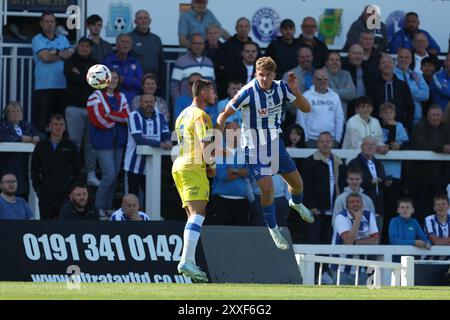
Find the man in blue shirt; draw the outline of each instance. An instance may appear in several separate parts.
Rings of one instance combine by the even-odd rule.
[[[35,64],[35,97],[36,105],[33,106],[33,123],[40,131],[44,131],[45,127],[49,119],[51,114],[65,114],[65,96],[66,82],[64,74],[64,61],[71,57],[74,51],[66,37],[62,35],[56,35],[56,20],[54,14],[49,12],[45,12],[41,15],[40,24],[42,31],[32,39],[32,47]]]
[[[389,51],[393,54],[397,53],[398,48],[402,48],[413,49],[413,40],[415,35],[420,32],[425,34],[428,39],[429,45],[427,51],[432,54],[436,55],[440,53],[440,47],[427,31],[418,28],[420,23],[417,13],[413,12],[408,12],[405,17],[405,27],[394,34],[391,40],[389,47]]]
[[[211,11],[207,8],[208,0],[192,0],[191,2],[192,8],[186,12],[181,14],[179,19],[178,28],[179,42],[180,46],[188,48],[190,45],[190,41],[193,34],[198,33],[204,35],[207,26],[211,24],[217,25],[221,27],[220,23]],[[227,40],[231,37],[225,29],[221,28],[221,36]]]
[[[146,161],[145,156],[137,155],[137,146],[142,145],[148,145],[152,147],[160,147],[166,150],[172,150],[171,136],[168,125],[163,114],[155,110],[155,96],[148,94],[141,96],[139,109],[131,113],[129,119],[129,132],[124,164],[124,170],[126,171],[128,180],[128,193],[139,195],[140,188],[145,195],[145,171]]]
[[[430,85],[432,96],[434,103],[439,105],[444,112],[447,107],[450,101],[450,52],[444,61],[442,69],[434,74],[431,81]]]
[[[15,196],[17,189],[17,180],[15,175],[11,174],[6,174],[2,176],[0,183],[1,192],[0,197],[0,220],[30,220],[34,219],[34,215],[28,206],[28,205],[24,199]]]

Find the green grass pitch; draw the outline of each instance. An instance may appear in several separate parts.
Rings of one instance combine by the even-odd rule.
[[[68,299],[85,300],[111,299],[156,300],[268,300],[381,300],[399,299],[404,300],[450,300],[450,291],[448,287],[383,287],[379,289],[371,289],[362,286],[358,287],[344,286],[339,287],[333,286],[272,285],[244,284],[86,284],[82,283],[80,289],[68,289],[65,283],[36,283],[0,282],[0,300],[29,299],[38,300],[57,299],[64,300]]]

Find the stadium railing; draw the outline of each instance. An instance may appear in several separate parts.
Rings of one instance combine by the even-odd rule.
[[[293,249],[303,277],[303,284],[311,285],[315,284],[315,263],[327,263],[360,266],[372,266],[376,271],[378,267],[381,275],[378,279],[374,278],[374,285],[380,284],[386,286],[392,285],[393,280],[398,281],[398,265],[392,263],[394,256],[446,256],[450,255],[450,247],[446,246],[433,246],[430,250],[420,249],[413,246],[381,245],[293,245]],[[359,260],[355,259],[335,260],[332,261],[328,259],[340,259],[329,257],[320,257],[315,255],[372,255],[377,256],[378,260]],[[408,274],[407,279],[404,283],[410,285],[414,285],[414,263],[429,263],[419,260],[408,264],[408,271],[402,270]],[[395,274],[394,279],[391,278],[392,274],[389,269],[394,269]],[[407,277],[404,273],[401,277]],[[442,263],[447,264],[444,260]],[[406,267],[405,263],[402,268]]]
[[[367,260],[344,258],[317,256],[313,255],[296,254],[296,257],[303,280],[304,285],[315,285],[315,264],[320,263],[317,285],[322,285],[323,263],[338,265],[337,272],[336,286],[340,285],[341,272],[340,267],[343,265],[356,267],[355,280],[355,286],[359,285],[360,267],[365,267],[369,270],[373,270],[374,272],[372,278],[367,280],[368,285],[377,287],[381,286],[381,279],[380,274],[382,269],[386,269],[391,270],[390,279],[390,286],[414,286],[414,257],[408,256],[401,256],[401,263]]]
[[[153,148],[149,146],[138,146],[137,153],[146,156],[146,183],[147,187],[146,196],[146,209],[152,219],[157,220],[161,220],[161,215],[160,211],[161,203],[161,160],[163,156],[172,156],[173,161],[176,157],[177,153],[177,148],[172,149],[172,151],[168,151],[158,148]],[[390,151],[385,155],[376,155],[376,158],[382,160],[410,160],[445,161],[450,161],[450,155],[436,153],[429,151]],[[290,155],[294,158],[306,158],[313,154],[318,149],[301,149],[287,148]],[[341,149],[336,149],[332,152],[343,159],[350,160],[356,157],[360,152],[359,150]]]

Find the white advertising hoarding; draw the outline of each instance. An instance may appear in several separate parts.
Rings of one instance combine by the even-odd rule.
[[[309,16],[316,18],[319,24],[319,35],[332,49],[341,49],[344,45],[348,29],[361,13],[365,5],[370,4],[367,0],[285,0],[281,1],[269,0],[209,0],[208,7],[230,34],[235,34],[235,22],[240,17],[247,17],[252,23],[251,37],[263,47],[267,47],[271,37],[276,36],[278,25],[282,19],[291,18],[297,25],[296,35],[300,34],[300,26],[302,18]],[[178,21],[180,13],[180,5],[189,4],[190,0],[185,1],[173,0],[121,0],[99,1],[88,0],[87,15],[98,14],[104,19],[104,25],[103,36],[113,43],[115,38],[118,33],[131,31],[134,27],[133,22],[135,12],[140,9],[145,9],[150,12],[152,20],[151,27],[152,31],[161,37],[164,45],[178,45]],[[450,28],[446,22],[450,13],[450,0],[380,0],[372,3],[380,7],[382,20],[392,32],[399,29],[399,20],[406,12],[413,11],[418,12],[421,22],[420,27],[430,32],[441,47],[441,51],[447,52]]]

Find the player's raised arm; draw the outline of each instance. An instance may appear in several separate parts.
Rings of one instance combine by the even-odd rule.
[[[298,81],[296,76],[291,72],[288,75],[288,79],[287,83],[290,90],[296,97],[296,100],[291,104],[303,112],[310,112],[311,108],[310,104],[302,94],[299,89],[297,83]]]

